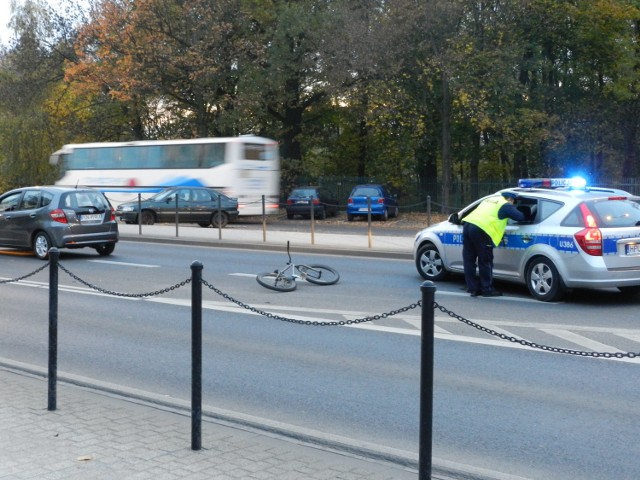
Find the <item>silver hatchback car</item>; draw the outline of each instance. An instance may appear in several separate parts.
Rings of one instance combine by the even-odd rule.
[[[494,278],[526,285],[534,298],[543,301],[558,301],[568,288],[616,288],[622,292],[634,295],[640,293],[640,198],[618,189],[573,187],[567,179],[522,179],[518,188],[504,189],[518,193],[515,206],[525,214],[525,222],[508,222],[502,242],[494,251]],[[413,250],[416,267],[422,277],[432,281],[442,280],[450,272],[463,273],[462,246],[462,221],[483,199],[479,200],[451,215],[448,220],[426,228],[416,235]]]
[[[114,210],[102,192],[93,189],[50,186],[40,186],[15,189],[0,195],[0,246],[33,250],[34,254],[41,259],[46,259],[50,248],[73,248],[92,247],[102,256],[110,255],[114,250],[119,234]]]

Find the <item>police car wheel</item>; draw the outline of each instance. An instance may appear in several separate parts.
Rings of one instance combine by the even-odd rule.
[[[536,257],[530,261],[526,271],[526,280],[527,286],[532,296],[538,300],[550,302],[559,300],[564,293],[565,289],[564,285],[555,265],[548,259],[544,257]]]
[[[447,274],[442,258],[437,248],[432,244],[426,244],[419,248],[416,258],[416,266],[419,273],[424,279],[434,281],[441,280],[445,278]]]

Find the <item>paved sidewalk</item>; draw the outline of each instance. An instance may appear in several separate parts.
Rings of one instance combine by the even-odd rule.
[[[402,258],[411,258],[413,242],[416,232],[408,231],[406,233],[391,235],[373,232],[370,236],[365,228],[346,234],[322,233],[307,231],[285,231],[267,227],[263,229],[261,225],[253,225],[231,224],[224,229],[207,228],[181,223],[178,228],[174,225],[163,224],[138,226],[119,223],[120,240],[137,241],[174,241],[208,246],[239,247],[255,249],[272,248],[285,250],[289,240],[292,251],[360,255]]]
[[[418,472],[396,465],[357,458],[325,450],[268,434],[206,421],[202,422],[202,450],[191,450],[191,420],[189,415],[158,406],[143,403],[58,381],[56,411],[47,411],[47,379],[0,366],[0,479],[72,480],[187,479],[312,480],[343,479],[347,480],[418,479]]]

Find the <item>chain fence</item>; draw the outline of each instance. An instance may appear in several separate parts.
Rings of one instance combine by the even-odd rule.
[[[22,276],[18,277],[12,279],[0,280],[0,284],[5,284],[17,282],[21,280],[23,280],[33,276],[44,270],[50,266],[50,262],[46,262],[39,268],[32,272]]]
[[[555,353],[574,355],[584,357],[621,359],[625,358],[634,359],[640,357],[640,352],[602,352],[578,350],[541,344],[499,332],[472,321],[450,310],[434,301],[433,308],[466,325],[479,331],[506,341],[534,349]],[[382,313],[350,320],[330,321],[320,321],[304,320],[287,317],[272,313],[259,309],[239,300],[219,289],[203,278],[200,282],[214,293],[246,310],[273,320],[311,326],[347,326],[386,319],[424,306],[421,300],[403,307]],[[88,288],[107,295],[130,298],[146,298],[163,295],[188,285],[192,282],[192,278],[188,278],[170,286],[149,292],[135,293],[118,292],[101,287],[83,279],[58,262],[58,267],[70,277]],[[37,269],[27,274],[11,279],[0,280],[0,284],[15,283],[36,275],[50,266],[49,261]]]

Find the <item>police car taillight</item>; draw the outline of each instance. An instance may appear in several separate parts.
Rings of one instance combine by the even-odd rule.
[[[584,252],[592,256],[602,256],[602,235],[599,228],[586,228],[576,233],[574,236],[578,244],[582,248]]]
[[[585,203],[581,203],[579,207],[583,218],[583,222],[587,227],[574,235],[577,242],[583,250],[586,253],[593,256],[602,256],[602,235],[594,216]]]

